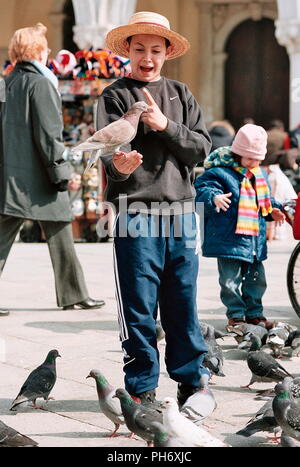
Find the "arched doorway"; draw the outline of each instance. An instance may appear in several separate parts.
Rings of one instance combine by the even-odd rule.
[[[75,24],[75,19],[72,0],[67,0],[64,5],[63,11],[64,15],[63,28],[63,48],[70,51],[74,53],[79,50],[77,46],[73,40],[73,27]]]
[[[259,124],[267,128],[271,119],[282,119],[287,129],[289,125],[289,59],[285,48],[279,45],[275,37],[275,26],[272,20],[264,18],[260,21],[246,20],[236,27],[229,37],[226,44],[226,52],[228,56],[225,67],[225,118],[231,121],[236,128],[240,127],[244,118],[251,117]]]

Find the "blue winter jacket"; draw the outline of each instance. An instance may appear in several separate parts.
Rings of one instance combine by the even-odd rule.
[[[237,234],[235,233],[237,221],[239,196],[241,183],[243,179],[243,175],[227,167],[215,167],[206,170],[203,175],[199,176],[195,181],[196,195],[196,202],[204,202],[204,240],[202,246],[202,254],[206,257],[223,257],[237,259],[253,263],[256,254],[257,261],[264,261],[267,257],[266,220],[273,220],[270,215],[264,217],[259,213],[259,236],[254,236]],[[216,195],[232,192],[230,208],[225,212],[223,211],[217,212],[213,200]],[[277,202],[271,197],[272,206],[277,208],[282,209],[281,204]],[[264,171],[265,177],[267,181],[267,175]]]

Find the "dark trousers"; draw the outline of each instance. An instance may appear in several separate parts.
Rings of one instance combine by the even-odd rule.
[[[221,299],[227,310],[226,314],[228,319],[233,318],[253,318],[263,316],[263,310],[262,299],[267,287],[264,267],[263,263],[255,259],[253,263],[227,258],[218,258],[219,281],[221,288]]]
[[[177,216],[166,217],[170,225],[170,232],[165,232],[165,217],[140,214],[121,214],[117,222],[114,244],[114,257],[120,336],[124,357],[125,387],[130,394],[138,394],[157,387],[160,371],[155,325],[159,304],[161,322],[166,334],[165,362],[169,376],[175,381],[197,387],[202,373],[207,371],[202,362],[207,350],[199,325],[196,302],[196,283],[198,271],[198,256],[195,251],[196,225],[194,213]],[[176,238],[174,234],[175,218],[185,221],[186,231]],[[135,236],[135,229],[140,229],[141,236]],[[128,236],[122,236],[119,231],[123,231]]]
[[[76,254],[74,246],[71,224],[65,222],[39,221],[45,235],[49,250],[54,273],[57,303],[60,307],[65,306],[79,302],[88,298],[88,293],[82,269]],[[11,248],[19,230],[24,222],[24,219],[8,216],[0,216],[0,275],[1,275]]]

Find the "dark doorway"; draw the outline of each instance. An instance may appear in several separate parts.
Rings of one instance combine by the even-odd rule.
[[[265,18],[259,21],[247,20],[236,27],[229,37],[226,46],[227,59],[225,73],[225,117],[237,128],[241,127],[244,118],[253,118],[256,124],[262,125],[267,129],[272,118],[283,120],[287,130],[289,126],[289,59],[285,48],[279,45],[275,37],[275,26],[272,20]]]
[[[69,0],[65,2],[65,3],[63,11],[64,15],[65,15],[63,25],[63,48],[73,53],[74,53],[79,50],[77,46],[73,40],[73,27],[75,24],[75,19],[72,0]]]

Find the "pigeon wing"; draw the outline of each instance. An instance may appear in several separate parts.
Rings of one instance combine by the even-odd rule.
[[[56,372],[42,365],[36,369],[28,376],[12,406],[12,407],[21,403],[29,400],[33,400],[40,397],[48,396],[52,389],[56,381]]]
[[[32,446],[36,446],[39,444],[30,438],[18,432],[14,429],[8,426],[2,422],[0,420],[0,447],[9,447]]]

